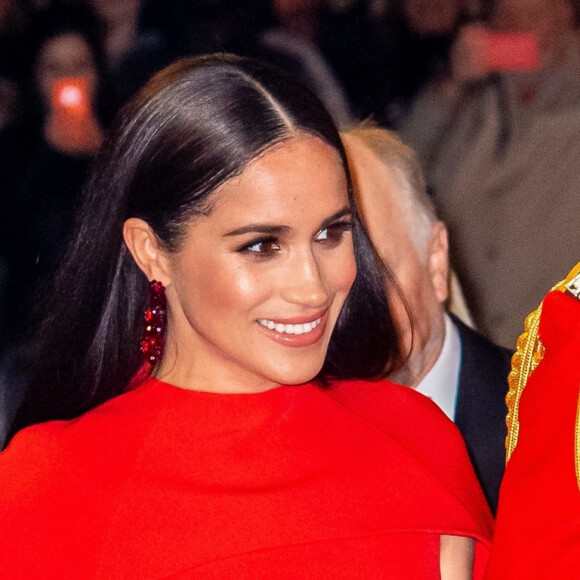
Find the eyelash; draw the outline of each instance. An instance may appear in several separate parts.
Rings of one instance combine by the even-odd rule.
[[[336,222],[325,228],[317,235],[317,239],[324,232],[329,232],[326,234],[336,234],[336,238],[332,239],[329,237],[322,239],[317,240],[321,242],[333,245],[338,245],[342,240],[345,232],[352,231],[353,225],[352,221],[348,220]]]
[[[260,258],[266,258],[271,256],[280,250],[280,245],[279,238],[274,236],[267,236],[265,237],[259,237],[252,240],[237,249],[237,252],[254,256]],[[352,230],[353,225],[350,220],[345,220],[334,223],[320,231],[316,236],[315,240],[325,245],[336,246],[342,241],[344,233]],[[269,246],[268,250],[258,249],[251,249],[257,246]],[[327,232],[327,238],[319,238],[323,232]],[[332,240],[332,234],[336,235]]]

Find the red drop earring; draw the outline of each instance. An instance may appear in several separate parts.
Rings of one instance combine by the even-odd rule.
[[[144,313],[144,319],[145,325],[144,336],[140,345],[140,349],[146,360],[151,366],[155,366],[162,358],[165,342],[166,318],[166,304],[165,289],[164,285],[160,282],[154,280],[149,282],[149,304]]]

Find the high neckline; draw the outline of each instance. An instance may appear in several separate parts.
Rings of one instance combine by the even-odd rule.
[[[277,398],[286,394],[292,392],[302,389],[316,388],[311,382],[295,385],[280,385],[276,387],[262,391],[252,392],[227,392],[209,391],[183,388],[152,376],[136,388],[138,389],[150,389],[155,391],[164,392],[173,396],[182,397],[213,399],[221,399],[225,398],[233,400],[253,400],[262,399],[264,400]]]

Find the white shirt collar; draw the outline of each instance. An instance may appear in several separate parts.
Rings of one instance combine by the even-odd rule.
[[[461,357],[461,344],[458,331],[449,316],[445,315],[445,338],[441,353],[433,366],[415,389],[430,398],[441,408],[450,419],[454,421],[456,407]]]

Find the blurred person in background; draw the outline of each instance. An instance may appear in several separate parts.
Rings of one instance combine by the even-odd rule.
[[[167,32],[161,24],[142,19],[146,8],[147,0],[86,0],[105,23],[105,49],[107,73],[111,78],[117,105],[120,106],[147,82],[152,75],[173,60],[174,55],[172,47],[167,38]]]
[[[244,55],[249,53],[254,49],[256,38],[271,23],[270,0],[172,0],[170,4],[164,0],[146,0],[143,7],[141,21],[144,28],[158,27],[164,30],[168,47],[173,55],[193,55],[214,52],[227,52]]]
[[[398,0],[390,3],[383,3],[382,10],[376,10],[372,16],[379,45],[378,67],[384,77],[382,101],[374,116],[377,121],[392,128],[398,129],[404,121],[411,105],[420,90],[429,82],[439,78],[448,72],[450,50],[459,26],[470,16],[463,0]]]
[[[21,86],[21,74],[24,66],[21,41],[31,8],[27,3],[14,0],[0,0],[0,133],[7,127],[17,122],[20,110],[19,101]]]
[[[410,354],[403,367],[389,375],[390,379],[413,388],[435,401],[461,431],[477,474],[492,511],[496,510],[499,488],[505,465],[506,407],[507,379],[510,368],[511,352],[492,343],[482,335],[470,328],[448,309],[449,295],[449,274],[448,235],[444,223],[438,220],[432,200],[428,197],[422,172],[414,152],[389,131],[363,122],[342,135],[352,174],[357,204],[372,241],[381,257],[392,271],[401,288],[404,302],[391,295],[392,311],[403,351]]]
[[[451,232],[452,254],[478,327],[498,343],[513,348],[525,316],[538,302],[551,282],[575,263],[580,237],[575,220],[580,211],[580,54],[573,5],[567,0],[497,0],[492,8],[490,26],[469,25],[461,29],[452,50],[452,64],[449,76],[432,84],[420,95],[402,131],[402,138],[418,152],[440,213]]]
[[[347,127],[353,119],[348,98],[340,81],[324,53],[323,40],[327,0],[271,0],[270,9],[273,21],[272,26],[263,31],[257,39],[256,55],[286,69],[302,81],[321,99],[337,124],[341,127]]]
[[[100,21],[89,9],[82,6],[59,5],[37,11],[30,22],[25,51],[27,65],[21,106],[26,113],[18,125],[3,132],[0,138],[0,179],[2,183],[0,250],[8,265],[1,330],[2,344],[11,346],[27,332],[31,321],[33,302],[38,289],[52,274],[71,226],[77,199],[85,181],[91,160],[102,142],[104,127],[110,114],[106,100],[106,79]]]

